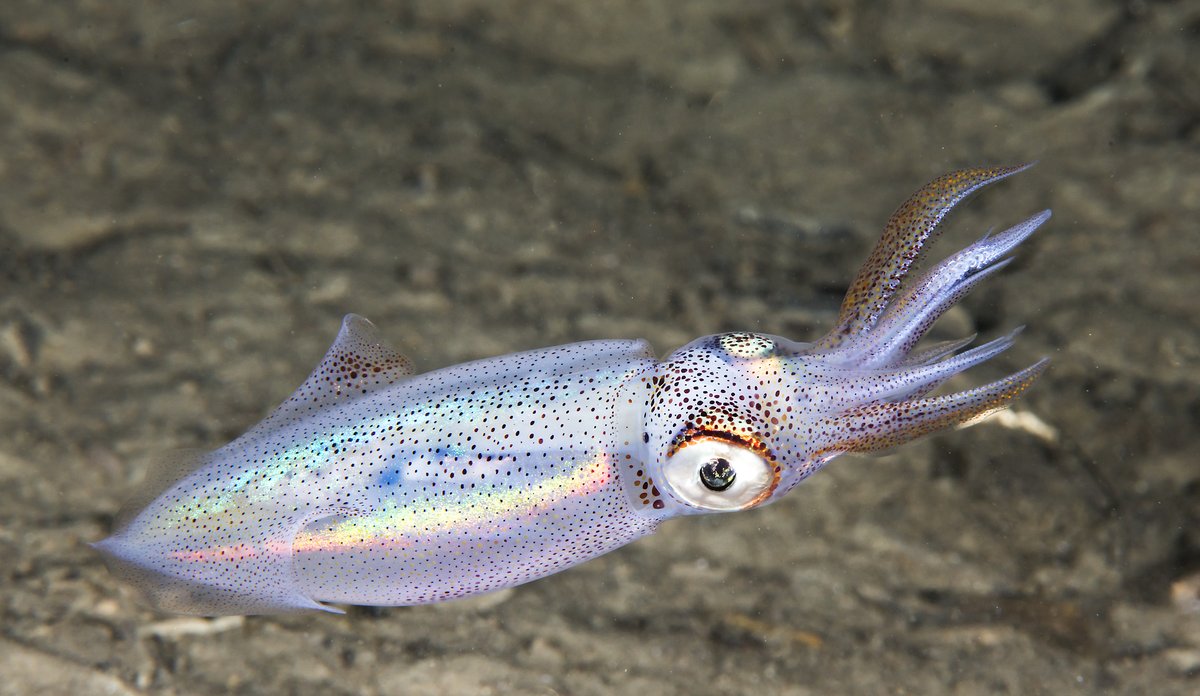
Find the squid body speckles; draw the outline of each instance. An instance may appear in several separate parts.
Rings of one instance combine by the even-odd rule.
[[[114,535],[98,543],[116,573],[141,587],[164,611],[209,615],[332,609],[328,604],[404,605],[442,601],[523,583],[613,550],[653,531],[662,520],[679,515],[748,509],[775,501],[838,454],[884,449],[1002,408],[1031,384],[1045,361],[990,384],[955,393],[929,396],[945,380],[1006,350],[1015,333],[964,351],[971,338],[915,349],[933,322],[977,283],[1007,263],[1005,256],[1049,218],[1048,210],[979,241],[903,283],[909,269],[947,211],[974,190],[1021,170],[1022,166],[957,171],[931,182],[897,210],[848,292],[834,330],[811,345],[757,333],[730,333],[700,338],[659,361],[644,342],[625,340],[584,342],[473,362],[418,375],[361,316],[348,315],[334,344],[306,382],[270,416],[240,438],[210,453],[178,456],[145,485],[118,521]]]

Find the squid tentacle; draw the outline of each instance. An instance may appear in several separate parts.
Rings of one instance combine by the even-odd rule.
[[[948,427],[970,423],[1005,407],[1029,387],[1047,366],[1048,360],[1042,359],[1025,369],[989,384],[957,393],[906,401],[869,404],[822,420],[812,429],[815,436],[829,441],[814,454],[819,458],[838,452],[864,453],[883,450]]]
[[[984,279],[1008,265],[1013,258],[1001,258],[1034,233],[1050,216],[1048,209],[998,234],[986,236],[970,246],[944,260],[921,277],[892,302],[874,327],[858,340],[846,343],[830,357],[864,367],[880,367],[901,362],[937,319]]]
[[[832,331],[817,342],[816,347],[826,349],[835,348],[852,336],[860,334],[874,325],[926,244],[936,232],[941,221],[948,212],[970,194],[983,187],[1031,167],[1034,163],[1017,165],[964,169],[938,177],[918,191],[897,209],[888,220],[881,238],[855,277],[842,303],[837,324]]]

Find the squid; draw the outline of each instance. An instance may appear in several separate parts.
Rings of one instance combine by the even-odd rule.
[[[630,543],[676,516],[747,510],[771,504],[839,455],[883,450],[955,425],[969,423],[1008,405],[1044,371],[1045,359],[995,382],[953,393],[934,393],[946,380],[1007,350],[1017,331],[966,350],[973,337],[917,347],[929,327],[972,288],[1010,262],[1009,253],[1051,217],[1048,210],[978,241],[902,283],[948,211],[968,195],[1028,166],[970,168],[941,176],[921,189],[897,209],[848,290],[832,331],[810,344],[750,331],[703,336],[659,360],[646,342],[632,339],[588,341],[485,359],[420,374],[362,316],[347,315],[331,348],[305,382],[267,418],[217,450],[169,456],[129,502],[110,537],[96,543],[115,575],[137,587],[162,611],[206,616],[338,609],[342,604],[388,606],[434,603],[510,587],[552,574]]]

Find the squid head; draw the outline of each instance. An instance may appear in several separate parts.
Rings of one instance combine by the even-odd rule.
[[[758,333],[729,333],[699,338],[661,361],[643,384],[649,392],[643,437],[650,463],[633,484],[634,504],[686,514],[747,509],[774,501],[840,453],[880,451],[947,427],[971,422],[1005,406],[1026,389],[1046,365],[1045,359],[998,381],[964,391],[934,396],[928,394],[951,377],[1006,350],[1020,330],[960,353],[973,337],[913,350],[937,318],[982,280],[1008,263],[1006,255],[1051,216],[1046,210],[1000,233],[989,235],[939,263],[906,285],[902,282],[944,215],[959,201],[981,187],[1022,170],[1027,166],[968,169],[940,177],[919,191],[896,211],[844,300],[835,329],[812,345]]]

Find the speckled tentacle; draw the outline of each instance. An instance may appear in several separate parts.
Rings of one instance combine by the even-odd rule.
[[[1011,347],[1021,328],[1006,335],[952,357],[918,366],[907,366],[874,372],[850,371],[843,385],[834,393],[828,394],[826,408],[830,413],[839,413],[855,404],[862,404],[865,400],[892,401],[916,398],[932,391],[953,376],[991,359]]]
[[[1023,370],[993,383],[958,393],[906,401],[869,404],[822,420],[813,427],[814,438],[828,443],[816,451],[819,456],[842,452],[871,452],[887,449],[951,426],[966,424],[1005,407],[1029,387],[1044,369],[1048,361],[1043,359]]]
[[[853,281],[841,307],[836,327],[816,344],[818,348],[833,348],[839,346],[848,336],[857,335],[874,326],[892,296],[945,215],[964,198],[980,188],[1028,168],[1031,164],[1011,166],[964,169],[937,178],[918,191],[895,211],[887,223],[883,235]]]
[[[970,344],[977,338],[978,334],[973,334],[964,338],[945,341],[934,344],[925,349],[909,355],[900,365],[904,366],[922,366],[938,361]]]
[[[1012,261],[1001,258],[1035,232],[1050,216],[1050,211],[1044,211],[1000,233],[987,236],[943,261],[923,275],[892,302],[874,327],[858,340],[847,342],[830,354],[830,358],[863,367],[882,367],[903,363],[907,355],[938,318],[983,280]]]

